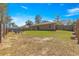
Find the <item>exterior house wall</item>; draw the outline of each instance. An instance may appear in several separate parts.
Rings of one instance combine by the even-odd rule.
[[[64,25],[56,25],[56,29],[59,30],[63,30],[64,29]]]
[[[51,24],[46,24],[38,25],[30,26],[30,29],[35,30],[64,30],[73,31],[73,27],[75,26],[69,25],[57,25],[54,23],[49,23]]]
[[[30,29],[35,30],[55,30],[55,23],[50,23],[52,24],[45,24],[32,26],[31,25]]]
[[[39,29],[43,30],[47,29],[45,30],[49,30],[50,29],[48,24],[43,25],[39,26]]]
[[[36,26],[30,26],[29,30],[30,29],[33,30],[37,30]]]
[[[56,30],[56,24],[54,23],[51,24],[51,29]]]

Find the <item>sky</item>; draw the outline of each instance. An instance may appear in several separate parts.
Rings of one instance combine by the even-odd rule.
[[[35,17],[36,15],[40,15],[42,18],[42,20],[53,21],[55,20],[56,16],[60,16],[61,20],[63,21],[68,19],[77,20],[75,19],[79,18],[79,4],[77,3],[9,3],[8,6],[7,10],[8,8],[8,15],[11,16],[12,20],[13,18],[12,22],[14,22],[19,26],[23,26],[27,20],[30,20],[34,22],[35,21]]]

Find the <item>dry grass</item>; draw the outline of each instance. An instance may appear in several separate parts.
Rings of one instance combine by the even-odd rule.
[[[11,56],[13,55],[17,56],[15,55],[20,56],[20,55],[23,56],[25,55],[30,56],[28,55],[33,56],[31,55],[35,56],[33,55],[37,56],[35,55],[39,56],[40,55],[45,56],[56,55],[54,56],[58,55],[61,56],[66,55],[64,56],[68,55],[66,56],[75,55],[79,55],[79,45],[76,44],[76,40],[74,41],[70,39],[71,33],[72,32],[66,31],[59,31],[53,32],[55,31],[51,32],[53,31],[49,32],[45,32],[45,34],[44,36],[44,32],[36,32],[33,31],[29,32],[24,32],[21,34],[10,33],[5,37],[6,39],[5,38],[1,44],[0,51],[0,55],[11,55]],[[43,37],[42,35],[43,33]],[[39,34],[40,33],[42,34]],[[63,35],[64,34],[66,35]]]

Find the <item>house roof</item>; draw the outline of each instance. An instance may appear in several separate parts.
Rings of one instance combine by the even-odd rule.
[[[45,22],[47,23],[43,23],[31,25],[32,26],[38,26],[48,24],[53,24],[51,23],[56,24],[53,22]]]

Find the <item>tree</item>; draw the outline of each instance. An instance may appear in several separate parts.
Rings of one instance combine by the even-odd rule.
[[[62,21],[58,21],[60,22],[55,22],[57,26],[58,25],[62,25],[63,24]]]
[[[41,23],[41,16],[40,15],[36,15],[35,18],[35,24],[37,24]]]
[[[45,23],[50,22],[50,21],[43,20],[42,23]]]
[[[30,20],[27,20],[26,23],[26,25],[30,26],[31,25],[34,23]]]
[[[3,27],[4,31],[3,31],[5,36],[6,32],[7,34],[10,27],[9,26],[11,22],[11,20],[12,20],[10,16],[6,15],[4,15],[3,20]]]
[[[14,23],[16,22],[11,22],[13,23],[10,23],[12,29],[17,29],[19,27]]]
[[[76,21],[73,21],[72,25],[75,26],[76,25]]]
[[[59,22],[60,20],[60,16],[56,16],[55,20],[56,18],[56,22]]]
[[[55,25],[62,25],[62,21],[60,21],[60,16],[56,16],[55,21],[53,21],[57,24]]]
[[[4,30],[5,27],[4,22],[4,20],[8,20],[6,19],[4,19],[4,15],[8,14],[7,13],[6,9],[7,11],[7,4],[0,3],[0,42],[1,44],[1,40],[4,36],[5,35],[4,32],[5,28]]]
[[[73,25],[75,23],[70,19],[67,20],[67,25]]]

